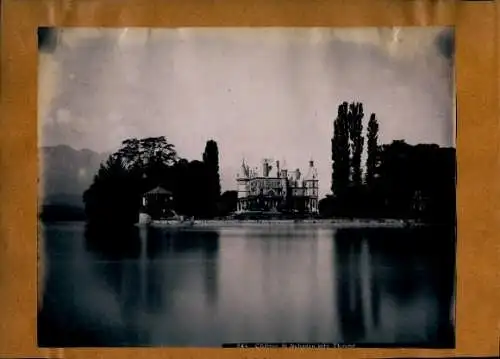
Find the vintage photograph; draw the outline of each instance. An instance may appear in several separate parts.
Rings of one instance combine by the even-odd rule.
[[[41,347],[220,347],[224,345],[299,343],[371,348],[455,348],[456,149],[456,116],[453,27],[339,28],[39,28],[38,109],[39,186],[37,346]]]

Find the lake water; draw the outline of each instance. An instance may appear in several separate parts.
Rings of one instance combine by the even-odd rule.
[[[371,346],[454,347],[454,330],[452,322],[455,244],[453,231],[435,228],[403,229],[339,229],[291,224],[287,226],[243,226],[190,230],[158,228],[109,229],[86,229],[84,222],[41,225],[39,248],[41,260],[40,300],[38,319],[38,342],[40,346],[214,346],[232,342],[324,342]]]

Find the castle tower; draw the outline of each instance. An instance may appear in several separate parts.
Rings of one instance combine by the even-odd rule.
[[[240,171],[237,177],[237,198],[238,196],[237,203],[237,212],[242,211],[246,209],[246,199],[248,195],[249,190],[248,185],[250,178],[251,173],[250,169],[248,165],[247,166],[244,159],[243,159]]]
[[[305,193],[306,196],[309,197],[308,202],[308,207],[311,213],[318,213],[318,197],[319,183],[317,170],[314,164],[314,160],[309,160],[309,166],[307,174],[304,179]]]

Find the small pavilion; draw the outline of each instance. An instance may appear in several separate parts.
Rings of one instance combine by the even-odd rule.
[[[142,205],[146,212],[152,216],[157,218],[165,216],[169,212],[171,211],[173,199],[173,193],[167,190],[160,186],[158,186],[145,193],[142,198]]]

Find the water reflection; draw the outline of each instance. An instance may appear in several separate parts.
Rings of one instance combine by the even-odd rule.
[[[327,259],[331,254],[331,248],[320,241],[321,231],[291,226],[283,228],[278,227],[246,228],[233,235],[243,239],[243,247],[239,255],[232,269],[235,274],[231,282],[238,280],[241,284],[241,293],[234,292],[230,295],[238,301],[231,305],[235,314],[232,319],[235,323],[234,330],[247,340],[260,342],[301,341],[329,341],[336,336],[329,296],[324,294],[332,271]]]
[[[334,234],[336,261],[336,280],[337,284],[334,289],[338,294],[338,314],[340,319],[343,342],[349,344],[358,342],[360,338],[364,338],[366,327],[364,324],[364,311],[362,305],[362,295],[361,291],[362,275],[368,275],[360,272],[360,251],[362,238],[358,231],[339,230]]]
[[[375,346],[399,345],[449,347],[453,345],[453,326],[449,323],[454,269],[454,236],[434,229],[427,232],[392,230],[365,230],[304,227],[292,225],[288,227],[238,227],[209,230],[156,228],[110,228],[86,227],[81,224],[59,224],[43,227],[45,283],[42,305],[38,318],[40,346],[219,346],[225,342],[256,341],[320,341]]]
[[[454,260],[454,246],[448,238],[453,238],[444,230],[436,232],[425,229],[402,232],[382,229],[361,231],[350,229],[340,229],[332,236],[335,244],[336,284],[337,302],[343,343],[356,343],[368,346],[375,346],[380,344],[406,346],[439,346],[444,342],[453,347],[454,341],[452,319],[449,314],[453,296]]]
[[[213,231],[181,230],[167,231],[157,228],[148,228],[141,231],[142,237],[146,243],[146,249],[149,266],[149,275],[157,279],[151,282],[151,291],[157,291],[158,284],[177,281],[181,275],[190,268],[173,268],[168,273],[176,278],[172,281],[164,278],[159,277],[165,273],[161,271],[162,267],[158,261],[161,260],[180,261],[185,260],[191,264],[195,261],[202,263],[201,274],[203,281],[205,297],[209,305],[213,306],[217,301],[218,271],[219,231]],[[156,308],[161,309],[161,301]]]
[[[85,234],[86,249],[93,258],[91,264],[98,277],[104,279],[120,300],[122,317],[126,319],[125,327],[136,334],[134,338],[128,338],[134,343],[146,343],[150,341],[148,334],[151,317],[157,314],[165,315],[175,307],[178,294],[201,279],[203,286],[191,294],[199,299],[205,298],[207,312],[217,303],[219,235],[217,231],[194,231],[178,230],[168,231],[156,228],[130,228],[120,231],[101,228],[87,228]]]

